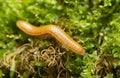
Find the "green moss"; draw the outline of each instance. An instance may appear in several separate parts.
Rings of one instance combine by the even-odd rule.
[[[81,58],[80,56],[74,55],[75,58],[71,59],[71,60],[67,66],[66,65],[67,68],[73,76],[77,75],[77,77],[84,78],[95,77],[95,76],[90,74],[94,74],[93,69],[94,61],[98,56],[99,54],[103,53],[107,54],[111,54],[116,58],[120,59],[120,9],[119,0],[97,0],[93,2],[92,0],[51,0],[53,1],[47,0],[0,0],[0,57],[2,57],[3,53],[8,51],[11,50],[15,49],[18,44],[18,43],[15,42],[18,41],[22,44],[27,42],[31,42],[29,40],[31,37],[25,34],[16,27],[16,21],[19,20],[24,20],[29,22],[35,25],[52,24],[50,23],[56,24],[66,29],[66,32],[72,36],[73,37],[78,37],[76,38],[75,38],[77,42],[83,45],[86,50],[87,54],[85,59]],[[43,43],[45,44],[40,44],[44,46],[43,47],[49,44]],[[106,76],[109,77],[109,74]]]

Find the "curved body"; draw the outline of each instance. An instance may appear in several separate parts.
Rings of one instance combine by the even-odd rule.
[[[85,54],[85,51],[83,47],[75,41],[67,34],[59,27],[55,25],[48,25],[37,27],[33,25],[30,24],[30,23],[23,21],[17,21],[17,24],[18,28],[19,28],[26,33],[30,35],[37,36],[46,34],[50,34],[55,37],[58,41],[68,48],[74,52],[78,54],[83,55]]]

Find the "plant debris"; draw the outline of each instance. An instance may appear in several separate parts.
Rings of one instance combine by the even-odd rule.
[[[61,52],[60,49],[56,48],[51,45],[47,48],[42,50],[41,51],[39,46],[35,46],[35,44],[39,45],[38,44],[40,43],[36,42],[38,43],[33,44],[29,43],[23,45],[17,48],[16,51],[12,52],[6,52],[4,55],[2,60],[1,61],[3,66],[5,66],[11,70],[9,71],[14,71],[16,74],[14,74],[15,78],[17,76],[23,76],[21,75],[25,73],[23,72],[27,72],[29,77],[32,73],[32,75],[35,75],[35,71],[38,70],[39,70],[38,75],[38,77],[47,78],[68,78],[68,73],[65,67],[65,65],[69,59],[67,57],[65,52]],[[17,73],[19,75],[16,75]]]

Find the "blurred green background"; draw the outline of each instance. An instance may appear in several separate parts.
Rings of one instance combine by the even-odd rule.
[[[22,44],[28,42],[31,37],[25,34],[20,30],[16,27],[16,21],[19,20],[24,20],[29,22],[37,26],[49,24],[55,24],[61,26],[61,27],[66,29],[66,31],[70,36],[75,37],[76,41],[81,44],[85,48],[86,52],[86,54],[83,59],[82,57],[78,55],[74,55],[74,57],[69,63],[66,67],[71,74],[71,78],[94,78],[99,77],[94,73],[95,67],[94,69],[94,64],[97,59],[105,59],[108,57],[100,54],[111,54],[115,59],[119,60],[120,58],[120,0],[69,0],[0,0],[0,57],[2,58],[4,53],[13,50],[15,50],[17,46],[21,46],[16,43],[16,41],[18,41]],[[111,63],[109,64],[113,64],[113,69],[115,69],[111,72],[106,72],[108,73],[104,76],[107,78],[113,78],[114,74],[113,71],[115,71],[117,66],[119,66],[120,62],[115,62],[113,63],[115,64]],[[120,77],[118,73],[119,71],[118,69],[115,73],[118,78]],[[102,71],[106,71],[108,70],[104,70]]]

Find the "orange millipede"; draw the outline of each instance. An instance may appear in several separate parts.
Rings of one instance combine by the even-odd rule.
[[[23,21],[19,20],[21,21],[17,21],[17,24],[18,28],[19,28],[26,33],[30,35],[37,36],[44,35],[45,34],[49,34],[53,36],[61,43],[65,46],[67,47],[74,52],[78,54],[83,55],[85,54],[85,51],[83,47],[75,41],[67,34],[59,27],[55,25],[46,25],[38,27],[35,26],[27,22]]]

